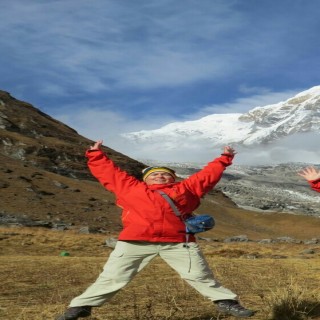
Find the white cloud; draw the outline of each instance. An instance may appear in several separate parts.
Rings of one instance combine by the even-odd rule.
[[[266,165],[284,163],[301,163],[320,164],[320,152],[316,147],[320,137],[314,134],[304,134],[292,136],[282,140],[274,144],[251,147],[233,146],[238,152],[233,163],[241,165]],[[203,164],[208,162],[220,155],[222,149],[213,148],[211,144],[200,140],[197,144],[186,146],[185,144],[174,149],[163,149],[158,144],[150,145],[137,145],[131,144],[127,154],[136,159],[148,159],[166,162],[193,162]]]
[[[103,138],[105,144],[109,147],[129,155],[133,154],[131,150],[137,148],[131,142],[121,137],[121,133],[136,131],[143,129],[154,129],[163,124],[163,121],[167,120],[163,117],[157,119],[153,117],[151,122],[147,113],[145,117],[138,120],[132,120],[120,112],[107,110],[101,107],[90,105],[85,105],[80,102],[77,106],[72,105],[67,105],[52,115],[55,118],[75,129],[80,134],[85,137],[95,141]],[[171,122],[168,117],[167,121]],[[117,110],[116,106],[113,110]]]
[[[171,33],[181,34],[183,23],[177,18],[170,20],[171,16],[159,18],[154,11],[148,18],[144,20],[143,5],[141,13],[136,9],[140,7],[122,6],[113,1],[108,1],[105,5],[100,0],[89,6],[84,2],[74,1],[64,2],[63,5],[52,2],[45,4],[20,2],[19,6],[14,4],[5,6],[7,14],[1,24],[3,32],[2,40],[3,46],[16,48],[11,54],[17,58],[27,60],[31,68],[40,63],[48,69],[62,68],[68,77],[79,76],[79,84],[86,89],[86,83],[81,83],[81,78],[94,75],[101,80],[106,76],[114,80],[113,83],[119,85],[141,86],[148,87],[166,83],[166,81],[179,83],[189,81],[190,77],[200,73],[196,66],[192,67],[190,65],[192,54],[181,50],[184,42],[173,37]],[[180,77],[172,77],[171,67],[180,71]],[[104,16],[98,16],[100,11],[104,11]],[[184,68],[189,75],[184,77]],[[12,16],[19,17],[15,21]],[[194,63],[198,56],[194,56]],[[73,10],[75,5],[78,10]],[[190,73],[191,67],[194,71]]]
[[[7,4],[4,9],[7,13],[0,23],[2,30],[2,47],[10,49],[10,59],[15,59],[30,71],[35,68],[35,73],[45,70],[48,74],[48,81],[56,82],[56,86],[67,87],[78,86],[82,91],[97,92],[111,88],[139,88],[145,89],[176,86],[198,82],[199,80],[227,78],[244,69],[266,51],[260,49],[267,44],[250,40],[250,56],[248,56],[248,43],[235,37],[229,38],[224,35],[241,30],[247,22],[244,13],[235,10],[232,3],[215,0],[214,7],[211,1],[204,1],[201,6],[195,6],[192,0],[187,2],[191,5],[182,5],[168,0],[169,10],[164,2],[152,1],[148,3],[138,2],[134,5],[128,1],[96,1],[89,4],[85,1],[71,1],[65,2],[49,1],[43,4],[36,1],[17,1],[11,5]],[[268,42],[269,56],[273,45]],[[254,37],[251,31],[246,37]]]
[[[300,134],[295,134],[282,139],[274,143],[273,144],[250,148],[239,148],[238,164],[260,164],[283,163],[296,163],[296,162],[316,164],[320,162],[320,150],[317,149],[319,138],[319,134],[313,133],[304,133]]]

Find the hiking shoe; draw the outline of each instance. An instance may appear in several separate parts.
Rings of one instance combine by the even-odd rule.
[[[87,317],[91,315],[91,306],[81,306],[79,307],[71,307],[66,310],[65,313],[57,317],[56,320],[75,320],[79,318]]]
[[[235,300],[219,300],[214,302],[217,308],[220,312],[232,315],[236,317],[243,318],[249,317],[253,316],[255,312],[251,310],[247,309],[242,306],[241,306],[239,302]]]

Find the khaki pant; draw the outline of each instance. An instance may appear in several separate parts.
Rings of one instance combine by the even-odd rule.
[[[157,243],[126,241],[118,241],[115,248],[104,267],[103,271],[92,285],[82,294],[71,301],[70,307],[83,306],[100,306],[111,299],[116,293],[130,282],[136,274],[140,271],[154,258],[158,255],[170,266],[189,284],[204,296],[213,301],[218,300],[231,299],[235,300],[238,297],[228,289],[223,287],[214,277],[198,245],[195,242],[189,243],[187,248],[184,243]]]

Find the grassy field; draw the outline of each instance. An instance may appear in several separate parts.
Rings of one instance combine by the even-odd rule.
[[[106,235],[80,234],[72,231],[64,232],[28,228],[0,228],[1,249],[0,254],[1,299],[0,308],[0,319],[9,320],[36,320],[53,319],[66,308],[70,300],[84,290],[96,279],[112,249],[105,246]],[[238,293],[243,304],[248,307],[259,311],[250,319],[269,320],[297,320],[320,319],[320,245],[292,244],[283,243],[273,244],[260,244],[256,242],[238,243],[209,242],[199,241],[209,263],[218,279],[227,287]],[[116,295],[110,303],[94,310],[92,316],[87,320],[123,320],[127,319],[140,320],[144,319],[151,320],[202,320],[235,319],[218,313],[210,301],[206,300],[183,281],[160,258],[156,258],[124,289]],[[59,256],[63,250],[67,250],[71,256]],[[313,249],[313,254],[304,253],[305,249]]]

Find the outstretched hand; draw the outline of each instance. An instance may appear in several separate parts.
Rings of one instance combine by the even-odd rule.
[[[98,140],[98,142],[97,140],[93,146],[90,146],[90,150],[100,150],[103,142],[103,140]]]
[[[304,178],[309,181],[314,180],[320,179],[320,170],[318,171],[313,167],[307,167],[299,172],[298,171],[298,175],[302,176]]]
[[[232,156],[236,154],[235,148],[234,150],[231,146],[225,146],[223,150],[223,154],[232,155]]]

